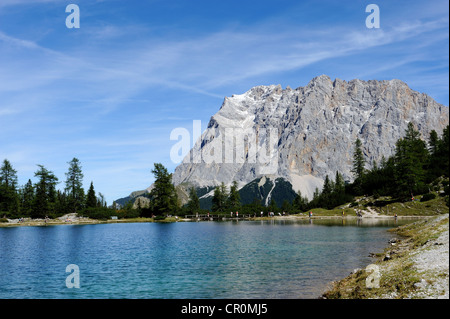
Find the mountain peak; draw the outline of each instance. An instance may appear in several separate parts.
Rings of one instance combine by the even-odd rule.
[[[257,161],[252,163],[252,152],[269,142],[275,155],[271,160],[275,162],[274,171],[269,172],[276,178],[281,177],[291,182],[295,190],[311,198],[315,188],[321,188],[326,175],[334,176],[337,170],[350,182],[353,178],[351,171],[354,142],[358,137],[362,142],[366,163],[380,160],[382,156],[389,157],[395,148],[396,141],[403,136],[408,122],[414,122],[423,136],[427,137],[433,129],[440,134],[449,121],[448,116],[448,108],[436,102],[428,96],[410,89],[405,82],[396,79],[387,81],[370,80],[366,81],[355,79],[348,82],[340,79],[331,80],[327,75],[320,75],[311,80],[306,86],[295,89],[282,89],[281,85],[257,86],[242,94],[226,98],[220,109],[211,119],[210,124],[183,163],[176,168],[173,178],[175,185],[186,183],[195,186],[214,186],[222,182],[229,184],[234,181],[244,184],[268,174],[265,170],[266,166]],[[234,136],[233,148],[226,150],[213,162],[206,162],[203,155],[213,153],[226,147],[225,133],[227,128],[246,129],[244,136]],[[269,130],[276,132],[275,141],[270,140]],[[243,149],[242,157],[245,161],[236,160]]]
[[[315,77],[309,82],[310,84],[313,83],[332,83],[332,82],[331,78],[327,75],[323,74]]]

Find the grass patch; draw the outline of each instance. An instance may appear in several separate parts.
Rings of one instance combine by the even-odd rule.
[[[377,212],[384,215],[393,216],[396,214],[399,216],[434,216],[450,212],[446,205],[445,198],[437,196],[433,199],[425,201],[420,201],[421,197],[414,201],[403,202],[395,201],[390,199],[386,199],[382,201],[371,201],[367,199],[361,201],[360,206],[356,207],[359,209],[363,209],[366,207],[370,207]],[[383,205],[379,204],[383,201]]]
[[[424,220],[420,221],[397,228],[395,232],[401,236],[408,237],[410,238],[412,248],[420,247],[426,244],[427,242],[438,238],[443,231],[443,226],[448,224],[448,218],[444,218],[438,222],[434,223],[425,227],[424,226],[429,220]]]
[[[306,216],[311,211],[313,216],[342,216],[342,211],[344,211],[345,216],[356,216],[356,211],[366,210],[369,208],[379,214],[393,217],[396,213],[399,216],[435,216],[450,212],[447,205],[445,197],[437,196],[433,199],[425,201],[420,201],[422,197],[420,195],[415,201],[401,202],[390,197],[381,197],[375,200],[372,196],[356,198],[354,202],[350,205],[343,205],[330,210],[322,208],[315,208],[304,213]]]
[[[360,270],[340,281],[333,284],[333,287],[322,296],[328,299],[377,299],[381,298],[400,299],[407,298],[410,293],[416,290],[415,284],[421,281],[422,275],[415,270],[412,262],[408,261],[406,257],[398,257],[393,260],[389,261],[389,267],[382,267],[383,261],[377,262],[381,270],[380,275],[379,288],[368,288],[366,283],[369,273],[364,270]]]
[[[342,212],[344,211],[344,215],[347,216],[356,216],[356,211],[352,208],[347,208],[343,209],[341,208],[337,208],[329,210],[321,208],[316,208],[304,213],[307,215],[311,211],[313,215],[313,217],[316,216],[342,216]]]

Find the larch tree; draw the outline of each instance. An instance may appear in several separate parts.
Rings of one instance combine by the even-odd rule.
[[[0,211],[14,213],[18,213],[19,199],[17,191],[17,172],[12,166],[10,162],[6,158],[0,168]]]
[[[81,164],[77,158],[73,158],[69,163],[68,161],[69,167],[68,171],[66,174],[65,190],[68,196],[69,206],[69,212],[76,213],[82,209],[84,205],[84,199],[83,180],[83,176]]]

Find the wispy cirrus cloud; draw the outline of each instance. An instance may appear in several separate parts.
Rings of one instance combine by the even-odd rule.
[[[372,32],[341,29],[331,33],[324,33],[319,30],[308,32],[294,28],[277,29],[273,31],[267,31],[270,27],[246,31],[225,31],[185,40],[172,40],[155,42],[146,40],[126,46],[116,46],[108,52],[102,52],[101,48],[81,46],[76,52],[70,54],[43,47],[32,41],[15,38],[0,31],[0,41],[9,46],[11,54],[20,55],[20,51],[34,52],[34,57],[26,57],[23,63],[15,63],[5,66],[0,76],[0,80],[5,84],[0,90],[8,91],[29,89],[35,87],[51,89],[50,85],[59,81],[75,82],[75,87],[82,82],[90,85],[93,90],[85,90],[83,98],[98,101],[97,105],[103,105],[112,110],[138,93],[156,85],[173,89],[178,89],[214,97],[221,97],[220,88],[229,84],[269,74],[300,69],[324,60],[346,56],[414,38],[441,29],[445,21],[440,20],[429,22],[415,21],[409,24]],[[115,26],[99,32],[111,33],[118,37]],[[443,31],[433,35],[439,38],[445,37]],[[424,46],[422,42],[407,47]],[[414,51],[404,52],[409,58]],[[424,41],[433,41],[427,36]],[[9,54],[4,53],[0,50],[0,56]]]
[[[52,3],[63,3],[66,1],[60,0],[2,0],[0,3],[0,8],[3,7],[14,6],[33,5],[45,4]]]

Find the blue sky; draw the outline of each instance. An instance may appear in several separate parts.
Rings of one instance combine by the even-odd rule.
[[[171,131],[179,126],[192,130],[192,120],[201,120],[203,129],[220,107],[225,96],[244,93],[253,86],[277,84],[294,88],[306,85],[313,77],[323,74],[348,81],[355,78],[380,80],[401,79],[413,89],[428,94],[442,104],[449,105],[449,11],[447,1],[285,1],[141,0],[0,0],[0,160],[7,158],[18,172],[19,182],[22,186],[30,177],[33,181],[38,163],[53,171],[60,179],[62,188],[69,161],[76,156],[82,163],[86,190],[92,180],[97,191],[104,194],[109,204],[115,199],[126,196],[132,191],[147,188],[153,181],[151,170],[155,162],[163,163],[171,172],[177,166],[170,160],[170,149],[177,142],[169,140]],[[367,29],[365,7],[370,3],[378,4],[380,11],[381,29]],[[65,7],[71,3],[77,4],[81,12],[79,29],[68,29],[65,24],[66,16]]]

